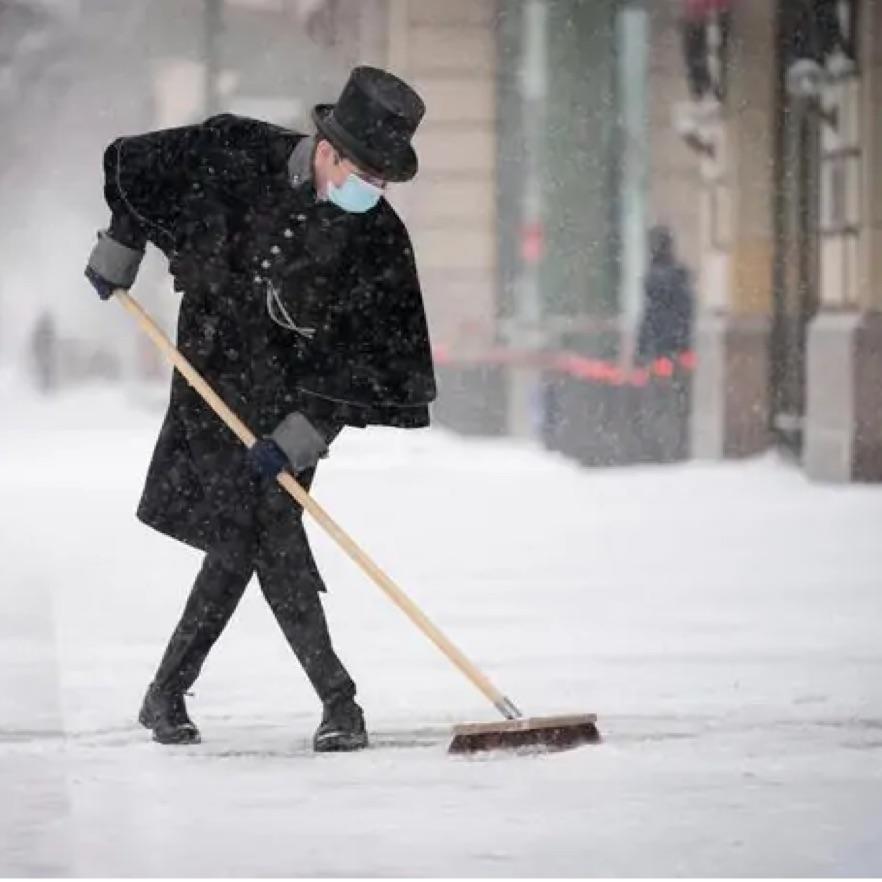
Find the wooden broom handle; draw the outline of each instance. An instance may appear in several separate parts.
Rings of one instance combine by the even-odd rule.
[[[300,485],[289,472],[283,471],[277,477],[278,483],[315,519],[346,553],[462,672],[494,705],[506,719],[516,719],[523,716],[514,704],[497,690],[483,673],[443,634],[421,610]],[[229,428],[249,449],[257,438],[193,367],[134,298],[124,289],[116,289],[115,296],[136,319],[141,328]]]

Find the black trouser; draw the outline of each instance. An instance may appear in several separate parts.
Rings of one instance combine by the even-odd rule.
[[[354,696],[355,685],[333,649],[319,595],[324,586],[314,560],[302,522],[302,511],[285,491],[273,484],[264,488],[253,531],[240,533],[209,551],[196,578],[181,618],[172,636],[154,679],[154,684],[163,691],[183,693],[193,685],[209,652],[231,617],[252,575],[256,570],[261,589],[287,640],[323,703],[331,703]],[[315,471],[300,475],[300,482],[308,489]]]

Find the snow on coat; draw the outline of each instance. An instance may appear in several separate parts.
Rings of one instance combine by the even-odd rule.
[[[330,203],[318,201],[311,180],[294,186],[289,176],[289,158],[305,136],[255,120],[223,114],[200,124],[115,140],[105,153],[105,196],[114,216],[113,227],[128,229],[126,244],[142,247],[149,240],[168,256],[176,290],[183,292],[177,335],[177,347],[258,436],[269,433],[291,412],[300,411],[331,437],[343,426],[388,425],[408,428],[429,425],[428,405],[436,393],[427,325],[411,244],[403,223],[385,200],[365,215],[347,214]],[[174,374],[169,407],[155,449],[137,516],[146,524],[203,550],[250,525],[260,490],[244,459],[244,448],[179,374]]]

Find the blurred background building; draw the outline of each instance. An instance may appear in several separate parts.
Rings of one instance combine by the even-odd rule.
[[[882,481],[882,0],[184,0],[78,0],[0,0],[0,199],[0,361],[9,364],[52,350],[65,353],[62,367],[41,373],[43,386],[76,375],[163,376],[125,317],[92,302],[80,274],[95,231],[105,218],[100,181],[102,147],[119,134],[189,122],[224,109],[303,129],[313,103],[335,98],[349,68],[356,63],[384,65],[415,84],[429,108],[415,141],[422,167],[414,185],[392,189],[392,200],[412,230],[442,385],[435,419],[459,431],[532,437],[587,464],[749,456],[776,446],[798,458],[813,478]],[[660,224],[671,232],[695,302],[690,344],[645,356],[646,289],[650,286],[648,230]],[[176,305],[156,257],[138,285],[146,300],[170,322]]]

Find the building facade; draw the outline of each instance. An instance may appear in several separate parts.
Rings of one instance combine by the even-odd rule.
[[[697,334],[698,363],[693,414],[693,450],[701,457],[749,456],[777,442],[799,454],[808,475],[825,481],[882,480],[882,279],[879,266],[880,118],[879,64],[882,57],[882,5],[876,0],[820,0],[770,3],[765,0],[733,0],[696,11],[706,32],[726,30],[725,51],[715,62],[725,78],[725,94],[697,96],[691,123],[698,144],[710,148],[701,156],[703,201],[715,198],[714,211],[701,210],[702,305]]]

